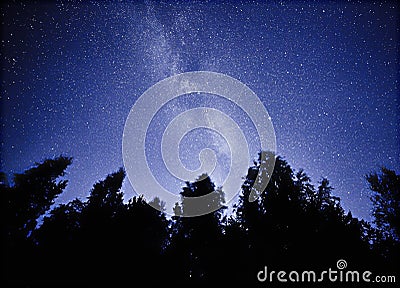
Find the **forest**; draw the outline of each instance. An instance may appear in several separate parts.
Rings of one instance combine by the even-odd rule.
[[[61,156],[36,163],[25,171],[8,180],[5,172],[1,172],[0,186],[2,201],[2,287],[11,286],[36,287],[50,286],[54,287],[63,286],[70,287],[99,285],[103,287],[159,287],[163,286],[186,287],[194,286],[249,287],[290,287],[290,283],[261,283],[256,274],[266,267],[273,270],[319,271],[335,268],[338,259],[345,259],[350,270],[371,271],[373,275],[394,275],[399,282],[400,236],[400,175],[384,167],[379,171],[365,175],[365,180],[370,185],[373,223],[354,217],[343,209],[339,198],[334,195],[328,179],[323,179],[315,185],[305,171],[293,169],[283,157],[272,155],[276,158],[274,170],[268,185],[257,201],[249,202],[248,197],[260,167],[259,161],[250,167],[243,182],[239,199],[229,214],[225,205],[211,214],[195,217],[179,217],[186,209],[190,209],[184,201],[176,204],[175,215],[171,217],[149,206],[141,196],[133,197],[126,203],[121,187],[126,173],[122,168],[94,184],[86,200],[77,199],[55,206],[55,199],[66,189],[68,182],[65,170],[74,162],[71,157]],[[217,191],[219,196],[213,200],[224,204],[224,189],[216,187],[208,175],[202,175],[197,182],[187,183],[180,193],[186,197],[195,197]],[[325,281],[322,287],[341,287],[336,283]],[[162,207],[162,203],[156,197],[153,201]],[[389,287],[395,287],[395,283],[388,283]]]

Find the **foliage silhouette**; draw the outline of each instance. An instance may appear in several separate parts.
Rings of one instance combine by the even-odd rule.
[[[202,175],[193,183],[187,182],[181,191],[182,201],[175,206],[175,216],[168,218],[164,213],[154,209],[140,196],[125,202],[121,189],[125,174],[123,168],[109,175],[105,179],[94,184],[86,200],[75,199],[49,210],[55,199],[66,188],[65,171],[73,159],[63,156],[37,164],[23,173],[15,175],[11,186],[4,172],[0,174],[0,185],[3,208],[2,248],[5,284],[26,286],[95,285],[123,286],[144,283],[148,286],[238,285],[255,286],[266,284],[259,283],[256,277],[257,272],[267,266],[274,270],[312,270],[319,271],[334,267],[338,259],[345,259],[354,270],[362,271],[369,270],[376,274],[397,275],[399,252],[399,176],[393,171],[383,168],[381,174],[373,173],[366,176],[374,194],[373,198],[375,225],[353,217],[351,212],[345,213],[338,197],[334,196],[328,179],[321,179],[317,188],[303,170],[294,171],[284,158],[263,151],[265,157],[275,157],[275,167],[271,176],[259,171],[262,156],[249,168],[236,204],[232,213],[228,213],[224,203],[224,189],[215,186],[208,175]],[[190,198],[211,194],[207,204],[211,207],[222,207],[211,213],[197,217],[179,217],[185,213],[197,211]],[[271,178],[264,191],[258,191],[259,197],[256,201],[249,201],[254,182],[259,174]],[[162,208],[163,204],[157,197],[152,203]],[[39,217],[46,214],[41,225],[37,225]]]
[[[221,189],[216,189],[209,176],[205,175],[201,175],[194,183],[187,182],[181,193],[183,199],[179,209],[175,209],[180,213],[173,217],[169,241],[170,245],[166,248],[166,257],[176,265],[175,269],[178,267],[180,281],[183,283],[187,282],[191,284],[196,283],[203,283],[210,282],[218,276],[220,262],[215,260],[221,256],[224,249],[222,239],[223,235],[223,231],[221,223],[224,208],[224,195]],[[188,211],[192,212],[197,209],[196,205],[190,201],[190,197],[197,197],[206,195],[211,193],[214,193],[207,203],[201,203],[213,207],[223,206],[214,212],[204,215],[196,217],[178,217]]]
[[[376,193],[371,198],[374,206],[373,213],[376,225],[383,231],[399,240],[400,238],[400,213],[399,209],[400,205],[400,175],[396,175],[396,172],[383,167],[381,170],[381,174],[376,173],[372,173],[366,176],[366,178],[370,185],[370,189]]]
[[[36,227],[37,219],[47,211],[54,202],[55,198],[61,193],[67,184],[67,180],[61,180],[57,182],[58,177],[64,176],[66,168],[72,163],[72,158],[64,157],[60,157],[53,160],[45,160],[42,164],[38,164],[21,174],[14,174],[13,186],[8,188],[5,183],[3,195],[5,203],[7,203],[6,216],[10,228],[9,233],[16,237],[20,236],[25,237]]]
[[[37,219],[45,213],[54,202],[55,198],[61,193],[67,184],[67,180],[59,180],[59,178],[65,175],[65,170],[72,162],[72,158],[61,156],[57,158],[45,160],[43,163],[37,163],[31,168],[20,174],[14,174],[12,187],[9,184],[3,172],[0,190],[3,204],[2,215],[3,222],[2,229],[3,248],[2,251],[7,261],[3,267],[5,267],[5,273],[9,279],[21,279],[18,274],[18,270],[26,271],[30,271],[30,260],[34,252],[33,243],[28,239],[35,228],[37,224]]]
[[[374,193],[372,197],[374,222],[378,229],[371,235],[371,239],[374,239],[374,250],[385,257],[386,263],[393,263],[392,267],[400,267],[400,175],[397,175],[395,171],[382,167],[381,169],[381,173],[371,173],[365,176],[371,189]],[[390,267],[385,268],[390,270]]]

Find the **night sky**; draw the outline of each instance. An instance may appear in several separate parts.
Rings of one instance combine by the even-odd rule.
[[[1,4],[1,170],[11,173],[21,172],[36,162],[62,154],[74,157],[73,165],[68,170],[69,186],[57,201],[66,202],[76,197],[85,198],[94,183],[122,166],[122,137],[125,121],[134,103],[144,91],[162,79],[182,72],[203,70],[223,73],[242,81],[259,96],[268,111],[275,129],[278,154],[284,156],[296,171],[303,167],[315,183],[327,176],[346,210],[350,209],[354,216],[370,219],[370,194],[364,175],[383,166],[400,171],[399,31],[399,5],[394,1],[387,3],[360,1],[315,2],[307,1],[224,1],[161,1],[111,3],[106,1],[51,3],[47,1],[15,3],[7,2]],[[155,177],[162,181],[166,177],[158,156],[162,126],[155,123],[166,123],[179,113],[187,109],[205,105],[226,111],[240,126],[251,143],[254,130],[240,109],[213,95],[185,95],[160,110],[148,134],[146,147]],[[227,171],[227,145],[220,136],[207,130],[195,131],[184,139],[181,146],[182,161],[195,169],[199,149],[204,145],[214,149],[220,161],[214,180],[218,185]],[[127,199],[134,195],[129,183],[125,180],[124,187]],[[179,188],[181,184],[166,179],[164,185]]]

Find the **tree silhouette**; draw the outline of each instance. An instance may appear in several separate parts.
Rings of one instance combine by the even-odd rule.
[[[179,217],[183,214],[196,212],[198,208],[194,202],[190,198],[203,196],[214,192],[213,197],[209,198],[207,203],[202,202],[201,205],[207,205],[211,208],[220,207],[224,202],[224,194],[221,189],[216,189],[209,176],[205,175],[201,175],[194,183],[187,182],[181,193],[182,197],[182,202],[174,207],[178,214],[173,219],[170,240],[170,244],[167,250],[167,255],[175,264],[178,268],[180,281],[191,283],[206,283],[218,279],[216,274],[219,274],[218,265],[222,264],[221,260],[223,248],[222,243],[223,229],[221,222],[223,215],[224,206],[214,212],[204,215],[196,217]]]
[[[286,161],[278,156],[275,161],[275,168],[267,187],[258,200],[254,202],[248,201],[248,196],[258,173],[259,162],[249,169],[235,213],[231,218],[227,233],[229,248],[233,251],[237,251],[229,262],[246,264],[241,270],[244,283],[258,284],[254,275],[254,271],[258,271],[265,266],[286,270],[293,269],[306,270],[332,266],[337,260],[342,258],[352,261],[354,265],[361,264],[370,253],[369,243],[363,235],[365,230],[362,222],[355,218],[349,212],[346,216],[340,204],[340,199],[332,195],[332,189],[327,179],[322,179],[317,190],[313,186],[309,177],[300,169],[296,174]],[[235,266],[231,266],[230,271],[234,270]]]
[[[375,219],[374,221],[378,228],[394,237],[398,240],[400,240],[400,175],[398,175],[392,170],[383,167],[380,174],[376,173],[372,173],[366,176],[366,178],[374,194],[371,198],[373,205],[373,215]]]
[[[42,225],[35,235],[41,255],[46,257],[43,265],[52,277],[40,280],[49,283],[62,279],[62,275],[80,275],[79,283],[104,285],[105,284],[114,285],[121,284],[127,280],[120,275],[128,275],[134,271],[139,274],[142,282],[146,277],[149,283],[159,283],[160,279],[151,278],[154,264],[160,262],[163,247],[167,234],[167,221],[164,214],[154,209],[147,204],[142,197],[134,197],[124,204],[121,188],[125,175],[124,169],[120,169],[94,185],[86,202],[76,199],[67,204],[63,204],[54,209],[44,220]],[[58,251],[58,259],[57,266],[46,264],[51,263],[54,251]],[[70,277],[64,281],[71,284],[76,284],[76,279]]]
[[[72,163],[72,158],[60,156],[58,158],[45,160],[43,163],[37,163],[31,168],[22,173],[14,174],[13,181],[13,185],[10,186],[4,174],[2,174],[1,188],[2,202],[4,206],[2,218],[6,220],[2,228],[3,246],[4,257],[9,261],[2,267],[6,267],[6,274],[8,279],[13,279],[22,280],[18,275],[18,270],[24,270],[30,273],[34,264],[30,261],[34,255],[32,245],[29,237],[36,226],[38,218],[46,212],[54,202],[55,198],[61,193],[67,184],[67,180],[59,180],[59,178],[65,175],[65,170]]]
[[[373,231],[370,236],[371,241],[373,241],[375,251],[379,254],[384,256],[385,260],[380,267],[387,271],[393,270],[393,267],[400,267],[400,175],[397,175],[395,171],[382,167],[381,169],[381,173],[371,173],[365,176],[374,194],[370,197],[373,204],[373,209],[374,223],[378,229],[369,229]]]
[[[226,285],[240,285],[253,286],[260,285],[255,274],[266,266],[274,270],[318,270],[334,267],[338,259],[345,259],[353,269],[370,271],[395,275],[399,266],[399,176],[393,171],[383,168],[381,174],[373,173],[366,177],[374,194],[372,198],[374,209],[375,225],[354,217],[350,211],[345,213],[339,198],[334,195],[328,179],[323,178],[315,188],[310,178],[303,170],[294,171],[286,160],[271,153],[263,152],[245,176],[240,194],[232,213],[226,213],[223,190],[215,186],[208,175],[202,175],[193,183],[187,182],[181,192],[182,200],[174,206],[175,215],[169,220],[163,211],[164,204],[157,198],[153,199],[152,206],[158,206],[159,210],[154,209],[140,196],[125,201],[121,188],[126,174],[122,168],[94,184],[86,200],[76,199],[48,210],[66,186],[67,180],[62,178],[72,158],[62,157],[47,160],[15,176],[10,186],[5,173],[0,173],[1,196],[4,204],[2,234],[6,284],[37,285],[104,285],[124,287],[128,284],[144,283],[149,286]],[[202,204],[215,212],[196,217],[181,217],[201,211],[193,198],[210,195]],[[258,175],[271,178],[264,191],[256,191],[258,198],[252,198],[253,188]],[[271,176],[261,163],[271,157],[275,157],[275,167]],[[41,225],[37,225],[39,217],[44,215]]]
[[[20,174],[14,174],[13,182],[13,186],[10,187],[3,181],[2,193],[6,204],[7,202],[6,216],[8,224],[8,232],[15,236],[19,233],[19,236],[25,237],[37,226],[37,219],[47,211],[54,202],[55,198],[63,191],[67,184],[68,180],[61,180],[57,181],[58,177],[64,176],[66,168],[71,164],[73,158],[63,157],[62,156],[55,159],[49,159],[40,164],[37,164],[33,167]]]

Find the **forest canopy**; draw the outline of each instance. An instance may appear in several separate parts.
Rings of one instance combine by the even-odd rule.
[[[5,285],[56,285],[101,284],[120,285],[127,283],[147,283],[151,285],[180,285],[225,283],[236,284],[241,283],[251,286],[259,284],[255,274],[265,266],[288,270],[292,269],[319,270],[334,266],[339,259],[345,259],[353,269],[364,270],[391,275],[398,273],[400,244],[399,215],[400,175],[386,168],[365,176],[372,192],[373,223],[354,217],[342,208],[340,198],[333,195],[329,180],[324,178],[315,186],[305,171],[293,169],[284,158],[277,156],[274,172],[268,185],[257,201],[248,202],[249,196],[260,166],[257,162],[249,169],[243,183],[239,198],[231,213],[226,212],[226,206],[206,215],[188,218],[179,216],[192,207],[184,201],[175,205],[175,216],[170,217],[147,204],[143,197],[137,195],[125,203],[121,187],[126,174],[122,168],[94,184],[86,200],[77,199],[55,206],[54,201],[64,190],[68,183],[65,173],[73,158],[61,156],[36,164],[22,173],[15,174],[10,185],[5,173],[1,173],[0,184],[3,207],[2,248]],[[203,174],[198,182],[187,183],[180,193],[186,197],[194,197],[216,191],[217,196],[210,205],[224,204],[224,190],[216,187],[209,176]],[[153,202],[162,207],[162,202],[156,198]],[[41,225],[37,225],[39,218],[44,216]]]

